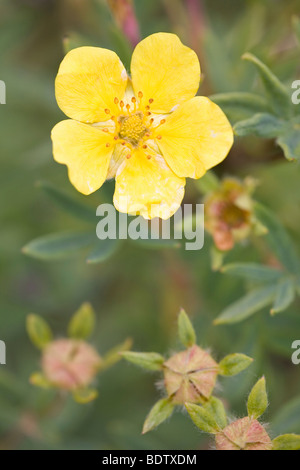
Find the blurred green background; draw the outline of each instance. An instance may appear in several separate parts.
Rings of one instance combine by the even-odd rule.
[[[198,432],[184,413],[177,413],[156,431],[144,436],[140,434],[145,415],[160,395],[155,386],[157,378],[123,362],[99,376],[99,399],[86,406],[81,406],[68,399],[64,402],[55,393],[37,390],[28,383],[28,376],[39,367],[39,354],[29,342],[25,329],[26,315],[31,312],[40,314],[53,326],[58,337],[64,334],[68,320],[83,301],[91,301],[99,318],[93,342],[101,354],[130,335],[134,339],[134,350],[169,352],[178,347],[176,336],[176,316],[183,306],[194,321],[200,344],[211,349],[216,359],[232,352],[242,352],[255,358],[255,363],[249,370],[230,380],[221,380],[219,393],[227,399],[229,410],[241,415],[245,412],[245,400],[248,392],[259,376],[265,373],[271,405],[265,419],[271,423],[271,433],[300,432],[300,368],[291,364],[291,343],[300,337],[299,302],[283,314],[271,319],[266,310],[235,326],[214,327],[211,323],[224,307],[245,292],[245,283],[211,271],[209,254],[211,243],[208,236],[204,248],[197,253],[170,249],[152,250],[135,243],[125,243],[109,260],[94,266],[87,266],[83,252],[69,260],[47,263],[26,257],[20,249],[33,238],[53,232],[85,228],[85,222],[74,218],[57,207],[37,185],[37,181],[48,181],[94,209],[102,202],[111,200],[114,185],[111,181],[88,199],[78,194],[69,183],[65,166],[54,164],[51,151],[50,130],[63,116],[55,103],[54,82],[58,67],[64,55],[63,43],[67,37],[71,46],[94,45],[115,50],[128,67],[130,62],[131,46],[120,30],[105,0],[0,0],[0,77],[7,85],[7,104],[0,107],[0,208],[1,220],[0,243],[0,338],[7,344],[7,366],[0,366],[0,449],[209,449],[209,440]],[[160,31],[175,32],[199,54],[203,73],[200,94],[207,95],[230,91],[261,90],[254,68],[239,59],[244,52],[250,51],[262,58],[287,85],[300,77],[300,55],[291,28],[291,17],[299,8],[299,1],[261,0],[207,0],[192,2],[181,0],[136,0],[135,7],[142,37]],[[288,163],[273,142],[251,138],[238,140],[229,157],[217,170],[218,175],[253,175],[261,181],[256,197],[275,211],[299,244],[300,230],[299,205],[299,165]],[[262,260],[258,255],[261,241],[235,249],[230,259],[241,261]],[[186,202],[199,202],[202,197],[196,182],[188,181]],[[198,6],[196,17],[190,8],[193,2]]]

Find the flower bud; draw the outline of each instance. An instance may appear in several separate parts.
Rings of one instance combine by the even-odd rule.
[[[216,380],[218,373],[218,365],[207,352],[195,345],[190,348],[173,356],[164,363],[164,384],[169,397],[172,397],[173,404],[184,404],[185,402],[194,403],[203,403],[210,397],[215,386]]]
[[[248,417],[246,417],[233,422],[216,435],[216,446],[217,450],[272,450],[272,442],[264,427],[259,422]]]
[[[97,372],[101,359],[96,350],[88,344],[82,341],[67,339],[62,339],[50,343],[43,352],[42,361],[42,367],[45,377],[52,385],[64,390],[73,391],[88,386],[94,378]]]
[[[249,179],[242,182],[233,178],[225,178],[221,184],[219,189],[208,195],[205,201],[206,230],[212,234],[215,244],[219,250],[224,251],[231,250],[236,242],[243,240],[248,238],[254,222],[251,194],[255,186],[254,182]]]

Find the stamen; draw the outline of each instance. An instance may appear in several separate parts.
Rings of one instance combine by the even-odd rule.
[[[114,140],[118,141],[116,140],[118,140],[118,136],[114,136]]]
[[[106,128],[102,129],[102,132],[108,133],[110,131]]]
[[[151,155],[147,155],[147,159],[149,160],[153,157]]]
[[[122,110],[125,105],[123,101],[120,101],[120,106]]]
[[[150,106],[148,105],[144,108],[149,111],[150,110]]]
[[[128,159],[129,159],[133,156],[130,154],[129,154],[125,157]]]
[[[143,94],[140,90],[138,93],[138,97],[141,99],[142,99],[144,95]]]
[[[105,109],[105,113],[109,115],[110,114],[110,110],[109,109]]]
[[[107,143],[106,146],[108,148],[112,145],[109,143]]]
[[[119,99],[117,97],[114,99],[114,102],[117,106],[119,103]]]
[[[127,111],[129,112],[130,110],[130,106],[128,103],[126,106]]]
[[[151,105],[154,101],[155,100],[151,98],[150,100],[149,98],[149,102]]]
[[[154,122],[154,119],[152,117],[150,120],[150,121],[151,126]]]
[[[163,139],[162,138],[161,134],[160,136],[159,134],[156,138],[159,140]]]
[[[136,103],[136,101],[137,101],[135,97],[132,97],[131,101],[133,102],[131,103]]]
[[[166,123],[166,120],[164,119],[160,121],[161,126],[162,125]]]
[[[141,148],[146,149],[149,147],[147,145],[142,145],[144,146]]]

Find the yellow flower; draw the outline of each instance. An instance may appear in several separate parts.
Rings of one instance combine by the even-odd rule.
[[[52,132],[54,160],[68,166],[70,180],[77,190],[86,195],[90,194],[99,189],[107,179],[116,178],[114,205],[119,211],[134,214],[139,214],[148,219],[155,217],[166,219],[172,216],[179,207],[184,195],[185,177],[200,178],[209,169],[218,164],[226,157],[233,143],[233,134],[231,126],[221,109],[206,97],[195,97],[200,83],[200,66],[196,53],[184,45],[175,34],[159,33],[150,36],[137,45],[132,58],[130,78],[118,56],[112,51],[100,48],[83,47],[70,51],[63,60],[56,79],[56,98],[61,109],[71,119],[63,121],[56,125]]]

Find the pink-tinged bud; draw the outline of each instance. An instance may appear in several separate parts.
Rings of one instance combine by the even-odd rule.
[[[218,373],[218,365],[207,352],[195,345],[190,348],[173,356],[164,363],[164,384],[169,397],[172,397],[173,404],[183,404],[187,402],[192,403],[203,403],[210,397],[215,386]]]
[[[243,240],[248,238],[254,223],[253,208],[251,194],[255,186],[252,180],[246,180],[244,183],[232,178],[225,178],[221,184],[219,189],[207,196],[205,201],[206,230],[212,234],[215,244],[219,250],[224,251],[231,250],[236,242]]]
[[[133,47],[135,47],[140,40],[140,32],[138,22],[136,17],[134,5],[132,0],[108,0],[108,3],[111,9],[115,19],[117,23]]]
[[[67,339],[62,339],[50,343],[43,352],[42,363],[42,368],[45,376],[50,383],[58,388],[71,391],[88,386],[94,378],[97,372],[101,359],[96,350],[88,344],[82,341]]]
[[[229,425],[221,432],[216,435],[216,446],[217,450],[272,450],[272,442],[264,427],[256,420],[250,419],[249,417],[245,417],[234,422]]]

